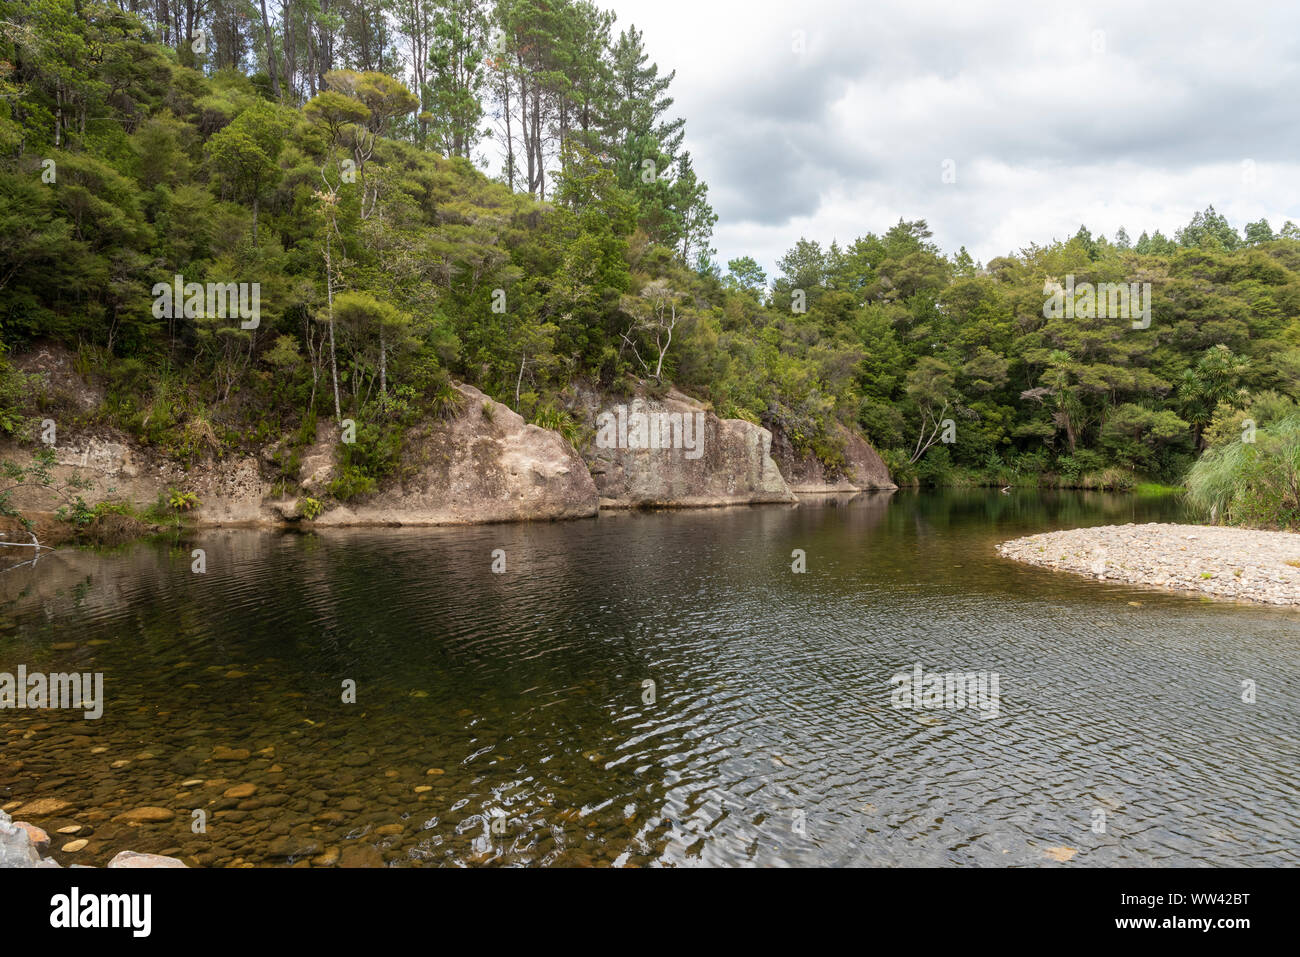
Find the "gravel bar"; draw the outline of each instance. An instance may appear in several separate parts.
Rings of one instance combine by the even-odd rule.
[[[1280,605],[1300,605],[1300,534],[1227,527],[1149,523],[1092,527],[1037,534],[997,545],[998,554],[1015,561],[1088,576],[1096,579],[1193,592],[1216,598]]]

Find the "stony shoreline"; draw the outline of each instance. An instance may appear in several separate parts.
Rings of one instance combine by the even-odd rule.
[[[1083,528],[1037,534],[997,545],[999,555],[1022,563],[1089,576],[1098,580],[1120,582],[1201,594],[1214,598],[1288,606],[1300,606],[1300,534],[1227,527],[1149,523]]]
[[[61,868],[60,863],[48,854],[51,844],[51,838],[44,829],[25,821],[14,821],[5,811],[0,811],[0,869],[17,868]],[[129,868],[186,868],[185,864],[177,858],[160,855],[134,852],[128,850],[116,854],[105,867],[114,869]],[[87,844],[87,839],[75,837],[84,827],[74,826],[59,830],[60,834],[71,832],[63,851],[75,852]],[[41,800],[26,803],[36,811],[41,810]],[[70,864],[71,868],[84,868],[88,865]],[[57,802],[46,802],[52,805]]]

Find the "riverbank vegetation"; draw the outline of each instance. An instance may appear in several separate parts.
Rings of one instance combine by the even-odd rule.
[[[1252,436],[1237,436],[1211,447],[1191,468],[1187,480],[1190,501],[1213,521],[1250,525],[1275,525],[1300,530],[1300,415],[1288,415],[1263,422]]]
[[[168,531],[179,531],[184,525],[185,515],[200,504],[195,494],[173,488],[160,494],[156,502],[143,509],[126,502],[106,500],[88,504],[81,494],[91,484],[77,474],[62,479],[56,475],[56,456],[52,450],[42,447],[25,466],[8,460],[0,462],[0,539],[6,549],[32,548],[32,553],[20,553],[20,557],[38,558],[40,550],[63,543],[109,546]],[[50,509],[36,509],[20,506],[17,500],[34,496],[43,499]],[[3,557],[12,558],[15,553],[9,552]]]
[[[648,57],[643,36],[585,0],[452,0],[326,6],[287,0],[273,13],[231,0],[195,5],[0,0],[0,433],[30,443],[47,417],[66,431],[106,425],[182,461],[272,447],[277,481],[291,487],[319,421],[356,423],[356,442],[342,446],[335,498],[363,497],[400,470],[403,435],[423,418],[454,412],[453,378],[468,382],[537,423],[582,441],[574,387],[587,383],[613,394],[676,388],[709,402],[718,413],[782,429],[797,448],[832,465],[843,459],[834,424],[860,429],[880,451],[900,484],[1042,486],[1118,489],[1189,479],[1192,497],[1222,521],[1295,524],[1295,397],[1300,389],[1300,228],[1261,221],[1234,228],[1210,206],[1174,234],[1094,236],[1089,230],[982,262],[937,248],[925,220],[900,221],[842,243],[798,238],[770,276],[752,257],[715,262],[708,188],[695,171],[664,73]],[[1044,309],[1046,282],[1149,284],[1150,322]],[[40,391],[11,358],[49,341],[74,349],[77,371],[100,386],[105,400],[88,411],[55,390]],[[257,324],[158,298],[180,276],[183,283],[259,285]]]

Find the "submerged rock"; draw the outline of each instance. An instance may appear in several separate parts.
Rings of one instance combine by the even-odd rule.
[[[237,749],[222,745],[218,745],[213,749],[212,760],[217,761],[238,761],[249,760],[251,752],[247,749],[241,748]]]
[[[328,867],[335,866],[339,861],[341,853],[338,847],[327,847],[323,853],[311,859],[311,865],[318,867]]]
[[[159,823],[171,820],[176,816],[175,810],[154,806],[145,806],[128,811],[116,816],[113,820],[117,822],[128,823]]]
[[[342,850],[339,866],[343,868],[376,868],[385,866],[382,854],[373,846],[366,844],[354,844],[346,847]]]
[[[295,858],[310,857],[319,854],[321,849],[319,843],[314,840],[293,834],[288,834],[277,837],[266,846],[266,855],[273,858]]]
[[[71,807],[70,803],[64,800],[51,798],[39,798],[22,804],[17,809],[26,817],[41,817],[57,815]]]

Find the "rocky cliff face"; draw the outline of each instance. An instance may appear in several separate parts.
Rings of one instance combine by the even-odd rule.
[[[469,386],[457,386],[464,401],[461,414],[448,421],[421,424],[409,432],[404,452],[407,478],[359,501],[334,505],[315,519],[317,525],[438,525],[591,517],[599,511],[596,487],[579,454],[557,433],[526,424],[522,417]],[[75,492],[91,505],[103,500],[127,501],[140,510],[152,505],[171,488],[193,493],[202,504],[191,514],[197,525],[277,524],[301,518],[302,498],[277,498],[256,457],[234,456],[185,467],[108,430],[72,435],[61,433],[54,449],[60,481],[76,476],[90,485]],[[331,423],[318,431],[318,441],[303,458],[300,480],[307,494],[328,500],[325,490],[333,476],[337,430]],[[17,493],[13,504],[25,510],[53,512],[63,502],[48,493],[35,490]],[[10,445],[0,448],[0,458],[27,464],[33,460],[32,449]]]
[[[92,505],[101,501],[125,501],[140,509],[148,508],[172,488],[193,493],[203,504],[197,514],[201,523],[231,525],[260,523],[272,517],[262,504],[271,491],[271,483],[261,477],[257,460],[248,456],[234,456],[188,468],[139,446],[118,433],[105,430],[98,433],[60,434],[58,443],[52,447],[55,457],[54,477],[62,483],[73,477],[89,484],[70,493]],[[14,494],[14,504],[21,509],[54,511],[68,502],[57,496],[37,489],[24,489]],[[26,465],[33,460],[32,449],[10,445],[0,448],[0,458]]]
[[[32,377],[34,386],[49,406],[48,418],[54,425],[55,480],[62,483],[75,476],[89,486],[72,492],[92,505],[101,501],[125,501],[142,510],[156,503],[160,495],[173,488],[194,493],[203,504],[200,520],[213,524],[243,524],[264,522],[269,516],[262,503],[271,491],[271,482],[262,478],[256,457],[236,456],[188,468],[110,428],[76,429],[72,423],[99,410],[106,398],[105,389],[78,374],[72,352],[61,346],[47,345],[14,358],[15,366]],[[13,503],[25,511],[52,511],[69,503],[59,496],[36,489],[23,489],[14,494]],[[32,447],[3,442],[0,446],[0,457],[26,466],[33,460]]]
[[[595,433],[582,452],[599,491],[601,507],[618,508],[665,506],[692,507],[791,502],[796,500],[770,453],[772,435],[760,426],[739,419],[721,419],[696,401],[674,390],[660,400],[641,396],[616,400],[586,390],[580,393],[576,412]]]
[[[362,501],[332,508],[316,519],[316,525],[392,524],[399,525],[434,525],[579,518],[597,514],[597,489],[579,454],[558,433],[527,424],[521,416],[470,386],[459,386],[465,404],[460,414],[449,421],[419,425],[408,434],[404,457],[411,477]],[[305,457],[303,483],[308,489],[321,488],[329,479],[315,468],[319,456]]]
[[[773,430],[772,455],[793,491],[798,494],[824,494],[854,492],[866,490],[892,490],[897,488],[882,458],[860,434],[836,423],[836,433],[844,445],[845,465],[840,468],[828,468],[812,454],[797,454],[788,436],[778,428]]]
[[[265,448],[259,456],[231,456],[186,467],[110,429],[59,430],[55,450],[58,479],[76,476],[90,484],[77,492],[87,502],[126,501],[143,511],[171,489],[192,493],[201,503],[191,517],[200,525],[278,524],[302,520],[306,495],[320,500],[327,508],[313,520],[319,526],[464,524],[591,517],[601,508],[692,507],[796,502],[796,493],[840,493],[895,488],[882,460],[861,436],[841,428],[848,461],[843,469],[828,472],[814,457],[796,455],[787,438],[745,420],[719,418],[703,404],[674,390],[660,399],[644,395],[623,399],[581,389],[573,409],[589,436],[581,455],[558,433],[527,424],[521,416],[470,386],[458,385],[462,410],[449,420],[419,423],[406,436],[402,474],[377,493],[348,503],[335,503],[327,491],[334,472],[339,434],[333,422],[325,422],[302,458],[298,479],[303,495],[277,498],[272,485],[276,447]],[[30,355],[29,370],[39,375],[59,408],[76,410],[70,421],[99,407],[103,394],[79,378],[66,354],[57,350]],[[13,504],[31,513],[44,512],[52,523],[59,500],[37,489],[16,494]],[[9,443],[0,449],[0,459],[30,463],[33,449]]]

